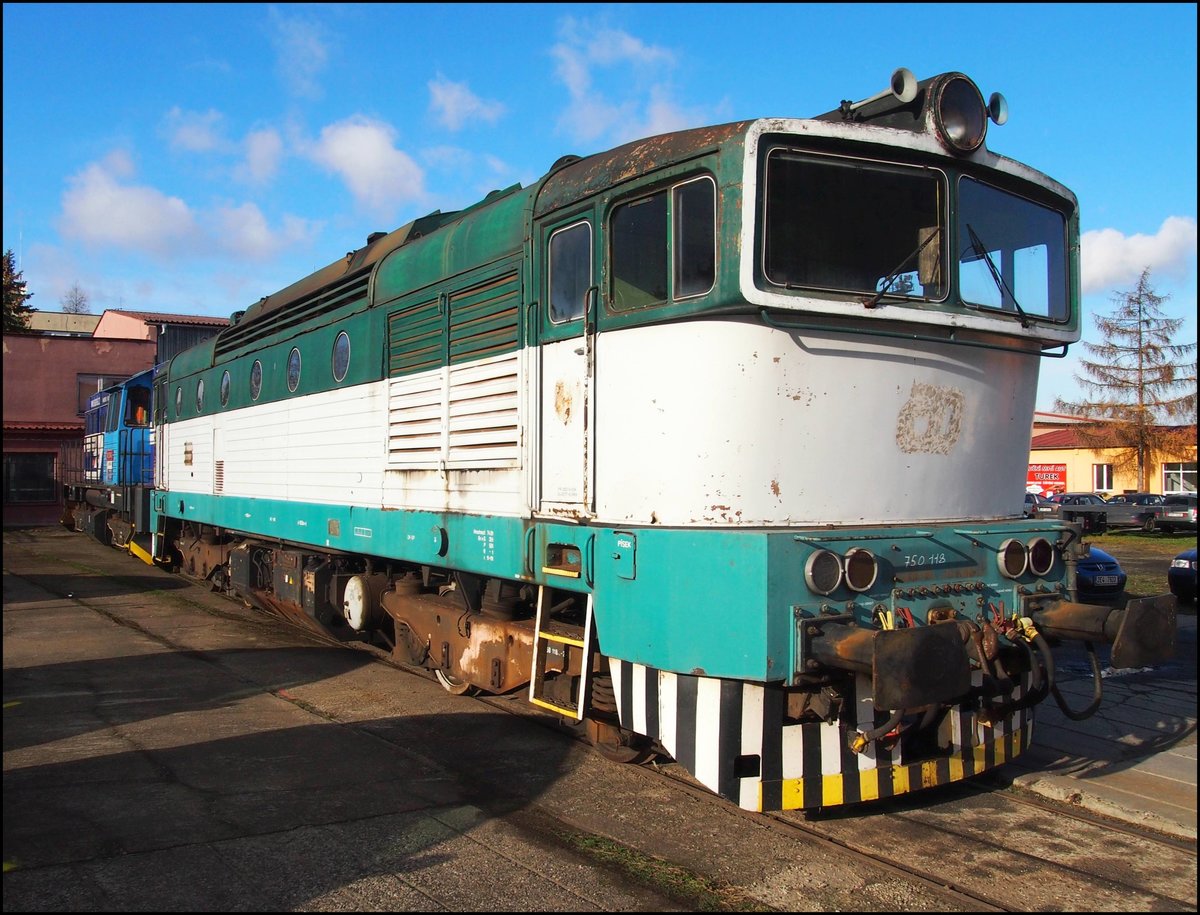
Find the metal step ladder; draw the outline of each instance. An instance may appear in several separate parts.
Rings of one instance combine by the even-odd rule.
[[[546,606],[549,596],[550,588],[539,585],[533,644],[533,659],[529,698],[530,703],[578,721],[583,719],[589,681],[592,652],[593,614],[592,594],[587,594],[584,630],[582,640],[578,636],[577,627],[556,623],[549,619],[551,608]],[[550,655],[550,647],[555,644],[564,646],[564,661],[566,647],[578,648],[582,653],[581,670],[577,704],[574,708],[563,706],[544,697],[544,688]]]

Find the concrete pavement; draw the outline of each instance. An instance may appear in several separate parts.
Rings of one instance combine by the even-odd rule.
[[[1032,747],[1005,768],[1019,787],[1117,819],[1181,837],[1197,838],[1197,680],[1196,605],[1188,602],[1179,606],[1176,659],[1153,670],[1114,670],[1109,666],[1107,646],[1097,646],[1102,669],[1103,702],[1095,716],[1075,722],[1064,714],[1051,697],[1038,708]],[[1072,710],[1082,709],[1091,701],[1094,679],[1083,649],[1062,655],[1058,667],[1059,688]]]

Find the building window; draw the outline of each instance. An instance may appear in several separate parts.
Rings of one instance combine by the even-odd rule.
[[[1105,492],[1112,491],[1113,487],[1113,464],[1093,464],[1093,490],[1097,492]]]
[[[1163,494],[1188,494],[1195,495],[1197,491],[1197,462],[1178,462],[1170,463],[1164,462],[1162,466],[1163,478]]]
[[[86,412],[89,398],[93,395],[124,380],[124,376],[120,376],[78,373],[77,378],[77,415],[83,416]]]
[[[6,453],[3,457],[3,471],[4,503],[9,504],[56,502],[58,493],[55,477],[55,455],[40,453]]]

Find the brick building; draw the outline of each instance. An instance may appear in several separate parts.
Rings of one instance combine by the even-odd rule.
[[[90,395],[171,358],[177,353],[217,333],[229,323],[226,319],[120,310],[103,312],[88,335],[49,316],[28,332],[3,335],[3,517],[4,526],[53,524],[62,512],[60,472],[63,455],[78,447],[82,441],[86,404]]]

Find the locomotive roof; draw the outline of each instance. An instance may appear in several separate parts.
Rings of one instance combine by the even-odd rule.
[[[594,154],[567,164],[555,170],[546,178],[537,197],[534,215],[539,217],[584,198],[605,188],[612,187],[655,169],[685,161],[712,150],[734,137],[744,133],[753,121],[740,121],[721,125],[689,129],[636,140],[608,151]]]

